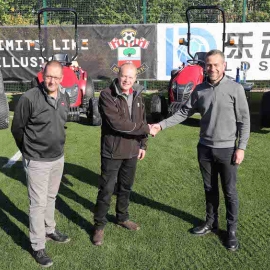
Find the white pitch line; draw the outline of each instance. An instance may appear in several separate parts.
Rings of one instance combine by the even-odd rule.
[[[9,161],[1,168],[10,168],[20,159],[22,155],[20,151],[18,151],[14,156],[9,159]]]

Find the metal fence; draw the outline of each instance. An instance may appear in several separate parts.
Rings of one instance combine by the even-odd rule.
[[[8,0],[4,2],[0,1],[0,23],[3,25],[37,25],[37,11],[43,7],[72,7],[78,12],[78,24],[127,24],[150,23],[182,23],[186,21],[185,15],[185,11],[188,6],[197,5],[211,5],[216,4],[221,6],[225,10],[226,22],[270,22],[270,0],[243,0],[239,1],[227,0],[196,0],[192,1],[188,0],[137,0],[129,1],[107,0],[83,0],[85,1],[69,0]],[[5,88],[7,92],[16,91],[26,91],[31,85],[27,83],[14,84],[6,83]],[[168,82],[147,82],[147,89],[163,90],[167,88]],[[268,87],[270,81],[256,81],[254,88],[263,89]],[[95,82],[96,90],[101,89],[105,84],[100,82]]]
[[[186,7],[194,5],[219,5],[225,10],[226,16],[228,22],[263,22],[270,21],[270,0],[240,0],[236,1],[230,0],[173,0],[137,0],[129,1],[107,0],[86,0],[82,1],[68,0],[7,0],[0,9],[1,25],[31,25],[36,24],[36,12],[43,7],[72,7],[77,11],[79,19],[78,24],[125,24],[148,23],[180,23],[185,22],[185,11]]]

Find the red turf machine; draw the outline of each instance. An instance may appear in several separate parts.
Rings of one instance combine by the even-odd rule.
[[[70,111],[68,117],[68,121],[80,122],[80,113],[86,114],[92,125],[100,125],[100,118],[97,108],[98,104],[97,100],[94,96],[94,86],[92,81],[88,76],[87,72],[81,68],[76,60],[78,53],[78,43],[77,20],[77,13],[74,9],[68,8],[57,8],[47,7],[38,11],[39,42],[40,53],[46,64],[47,60],[58,60],[63,66],[63,80],[61,84],[66,93],[69,97],[70,105]],[[48,25],[49,20],[58,22],[62,24],[64,21],[64,28],[66,20],[70,24],[68,20],[71,16],[74,23],[74,28],[71,33],[75,35],[72,38],[72,45],[74,47],[74,55],[69,57],[69,53],[65,52],[54,53],[48,57],[48,53],[57,38],[61,41],[61,28],[59,32],[60,37],[53,32],[56,25]],[[42,69],[32,81],[32,87],[43,83],[43,72],[45,65]],[[47,56],[44,55],[44,50],[47,54]]]
[[[165,96],[161,94],[155,95],[152,97],[151,104],[151,113],[153,122],[157,122],[167,117],[167,115],[171,115],[181,108],[188,99],[191,93],[197,85],[201,83],[206,79],[205,66],[205,57],[207,52],[196,52],[193,56],[190,49],[191,45],[191,21],[198,18],[202,20],[205,19],[209,22],[223,22],[222,41],[222,50],[224,53],[225,45],[230,44],[225,42],[226,35],[225,30],[225,19],[224,10],[218,6],[191,6],[186,11],[186,17],[188,26],[187,41],[183,38],[179,40],[179,45],[187,46],[187,52],[191,59],[187,60],[187,63],[183,63],[178,69],[171,71],[171,77],[168,88],[168,99],[166,100]],[[210,17],[211,21],[208,21]]]

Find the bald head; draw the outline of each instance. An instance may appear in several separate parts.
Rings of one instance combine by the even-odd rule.
[[[54,60],[47,62],[44,69],[44,75],[46,75],[47,70],[50,66],[51,67],[57,68],[61,70],[61,73],[63,73],[63,67],[60,62],[56,61],[57,60]]]
[[[57,92],[59,88],[60,83],[62,82],[63,76],[63,68],[61,64],[57,61],[53,60],[54,61],[49,61],[46,65],[44,69],[43,75],[44,83],[45,88],[48,94],[53,96],[53,97],[57,96]]]
[[[137,70],[136,66],[132,63],[124,63],[120,68],[119,70],[118,79],[121,90],[125,93],[128,93],[130,88],[132,88],[136,80],[137,76]]]
[[[129,62],[122,64],[119,69],[118,75],[119,75],[121,74],[123,69],[127,68],[131,69],[135,69],[134,70],[137,77],[137,67],[132,63]]]

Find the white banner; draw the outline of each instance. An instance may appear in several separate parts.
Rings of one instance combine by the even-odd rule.
[[[240,68],[244,61],[248,63],[247,80],[270,80],[270,23],[226,23],[226,41],[233,37],[235,45],[225,47],[225,54],[227,65],[227,69],[226,74],[235,78],[237,66]],[[157,56],[158,63],[157,80],[169,80],[171,70],[178,67],[189,59],[191,59],[187,52],[187,47],[179,44],[179,38],[185,38],[187,41],[187,24],[184,23],[180,24],[158,24],[157,29],[157,47],[158,51]],[[208,24],[204,23],[198,24],[191,24],[191,42],[190,51],[193,56],[197,52],[206,52],[212,49],[218,49],[222,50],[222,38],[223,26],[221,23],[215,24]],[[241,80],[244,72],[240,71]]]

